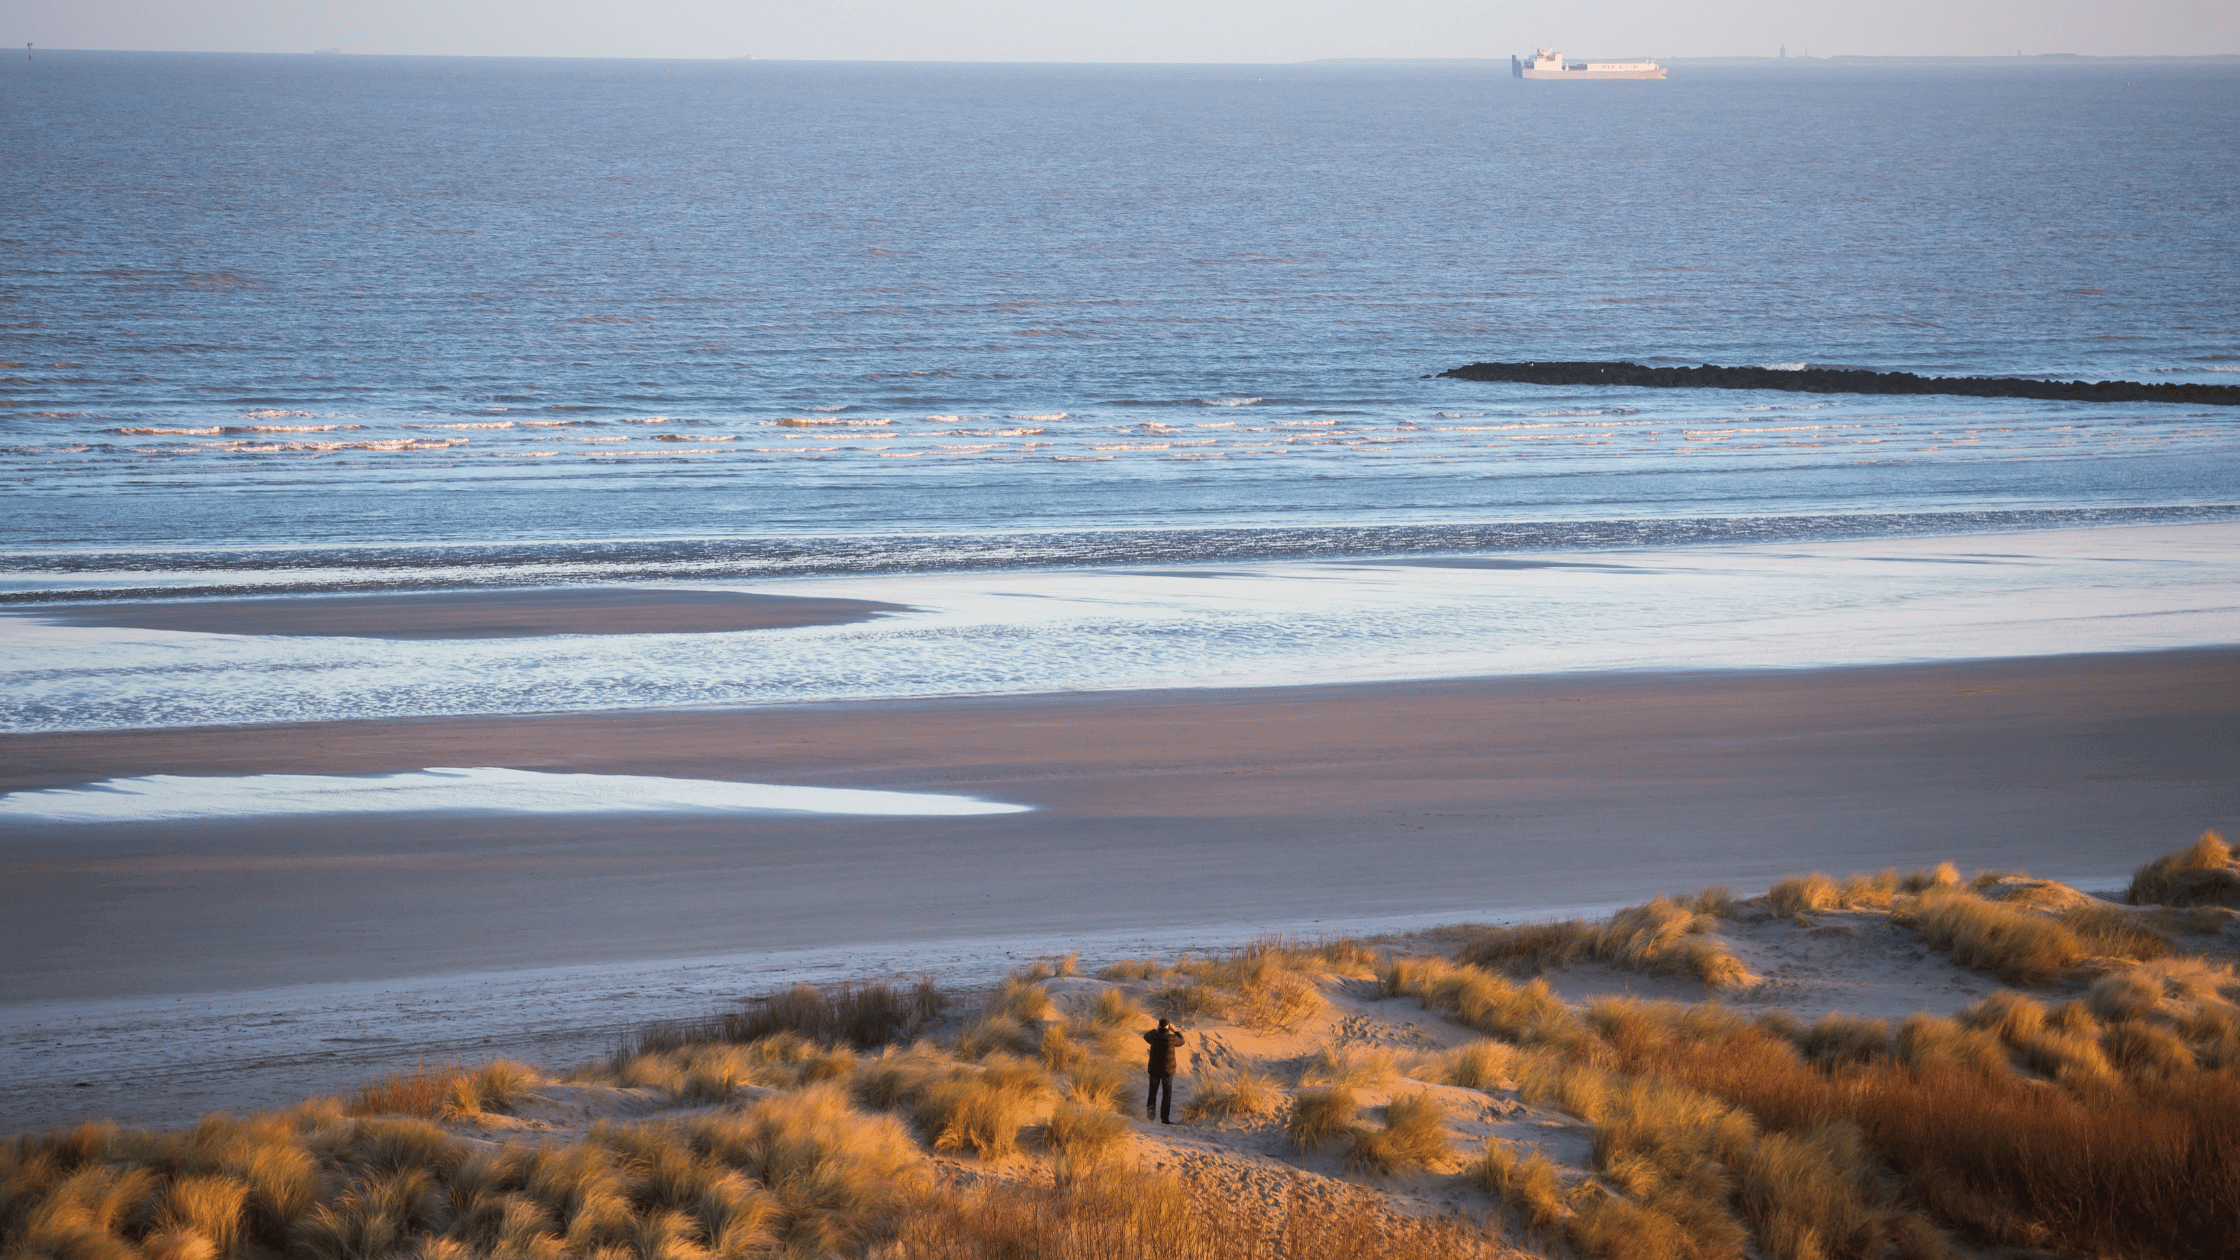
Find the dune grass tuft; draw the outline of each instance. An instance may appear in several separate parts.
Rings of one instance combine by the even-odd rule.
[[[1199,1017],[1220,1018],[1229,1010],[1229,999],[1218,988],[1195,981],[1167,985],[1151,996],[1152,1007],[1169,1018],[1183,1020]]]
[[[1573,920],[1487,929],[1457,953],[1458,961],[1489,967],[1565,968],[1585,959],[1634,970],[1691,975],[1710,987],[1747,987],[1757,980],[1729,949],[1702,936],[1718,927],[1719,907],[1732,905],[1713,898],[1710,911],[1659,897],[1651,902],[1619,910],[1605,925]],[[1708,890],[1695,899],[1700,903],[1711,894]]]
[[[2124,898],[2132,905],[2190,906],[2209,905],[2240,908],[2240,868],[2235,867],[2233,850],[2216,831],[2205,831],[2192,846],[2156,858],[2136,870]]]
[[[1562,1004],[1543,979],[1520,985],[1480,967],[1453,964],[1442,959],[1404,958],[1391,961],[1380,978],[1379,992],[1385,996],[1415,996],[1426,1009],[1435,1011],[1479,1032],[1522,1044],[1583,1047],[1589,1035],[1585,1024]]]
[[[1456,1161],[1456,1153],[1446,1129],[1444,1108],[1426,1091],[1396,1096],[1387,1106],[1385,1124],[1380,1128],[1355,1130],[1347,1160],[1351,1167],[1387,1175],[1450,1168]]]
[[[1129,1073],[1120,1063],[1107,1059],[1093,1059],[1076,1064],[1067,1078],[1067,1096],[1081,1105],[1120,1112],[1126,1108],[1131,1090]]]
[[[1511,1047],[1491,1040],[1477,1040],[1451,1050],[1434,1060],[1431,1067],[1435,1079],[1447,1084],[1482,1090],[1513,1087],[1512,1064],[1516,1052]]]
[[[1156,1172],[1105,1169],[1093,1177],[1052,1184],[974,1184],[929,1199],[904,1225],[892,1243],[873,1252],[871,1260],[988,1260],[992,1257],[1048,1257],[1052,1260],[1263,1260],[1276,1258],[1377,1256],[1382,1260],[1490,1260],[1512,1254],[1470,1223],[1448,1219],[1419,1220],[1395,1213],[1362,1190],[1338,1186],[1313,1195],[1288,1187],[1274,1203],[1265,1202],[1239,1184]]]
[[[1919,1075],[1961,1070],[1989,1074],[2003,1073],[2009,1069],[2008,1053],[1997,1033],[1916,1012],[1900,1024],[1895,1043],[1897,1060]]]
[[[1017,1152],[1019,1132],[1038,1107],[1056,1094],[1051,1080],[1037,1068],[1016,1060],[993,1057],[983,1070],[960,1068],[926,1086],[918,1096],[914,1116],[936,1151],[969,1151],[982,1160],[1002,1159]]]
[[[1552,1236],[1572,1214],[1566,1203],[1560,1173],[1554,1162],[1541,1150],[1522,1155],[1514,1145],[1498,1138],[1489,1140],[1481,1159],[1471,1173],[1486,1189],[1518,1210],[1531,1229]]]
[[[1302,1151],[1313,1151],[1352,1134],[1359,1107],[1358,1096],[1353,1088],[1341,1084],[1327,1087],[1302,1089],[1294,1096],[1292,1109],[1285,1126],[1286,1136]]]
[[[1241,1069],[1210,1074],[1198,1082],[1184,1106],[1183,1114],[1186,1121],[1212,1117],[1262,1117],[1274,1114],[1281,1106],[1283,1095],[1275,1081],[1262,1073]]]
[[[944,1011],[949,999],[927,976],[908,987],[883,983],[850,983],[824,989],[805,984],[747,1000],[739,1009],[697,1018],[656,1021],[636,1026],[612,1056],[616,1065],[644,1055],[660,1054],[698,1045],[721,1043],[747,1044],[788,1031],[819,1045],[844,1045],[866,1050],[909,1040]]]
[[[2046,984],[2090,953],[2084,941],[2063,923],[2024,908],[1986,900],[1960,889],[1932,889],[1922,893],[1910,913],[1893,917],[1904,926],[1912,926],[1932,948],[1949,951],[1957,965],[1986,971],[2011,984]]]
[[[1082,1028],[1098,1030],[1129,1029],[1141,1023],[1145,1017],[1142,1010],[1125,991],[1117,988],[1107,988],[1100,991],[1077,1021]]]
[[[1357,1088],[1373,1087],[1394,1079],[1397,1074],[1396,1060],[1391,1052],[1375,1049],[1347,1051],[1325,1044],[1309,1057],[1301,1071],[1300,1083],[1304,1085],[1336,1085]]]
[[[1127,1122],[1109,1110],[1092,1108],[1069,1102],[1060,1102],[1039,1130],[1042,1147],[1062,1156],[1075,1168],[1108,1160],[1125,1144],[1130,1130]]]
[[[352,1094],[344,1105],[351,1115],[402,1115],[435,1118],[452,1114],[465,1071],[456,1063],[420,1064],[410,1070],[386,1074],[369,1081]]]
[[[2073,906],[2057,915],[2060,923],[2076,935],[2090,954],[2145,961],[2169,956],[2176,949],[2175,943],[2148,922],[2118,906],[2101,904]]]

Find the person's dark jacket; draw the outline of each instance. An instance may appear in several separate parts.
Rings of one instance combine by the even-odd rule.
[[[1150,1076],[1171,1076],[1175,1074],[1176,1064],[1176,1048],[1183,1044],[1184,1036],[1180,1031],[1167,1027],[1160,1027],[1142,1034],[1149,1047],[1147,1071]]]

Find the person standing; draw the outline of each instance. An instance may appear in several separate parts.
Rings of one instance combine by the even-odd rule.
[[[1176,1065],[1176,1050],[1183,1044],[1184,1035],[1173,1027],[1169,1019],[1161,1018],[1156,1029],[1142,1034],[1149,1047],[1147,1070],[1149,1085],[1146,1108],[1146,1119],[1156,1116],[1162,1124],[1171,1124],[1172,1081]]]

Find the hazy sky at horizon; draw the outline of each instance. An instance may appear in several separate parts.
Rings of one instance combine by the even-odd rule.
[[[1350,57],[1503,57],[1549,43],[1581,57],[1773,55],[1782,44],[1795,55],[1996,55],[2061,52],[2108,55],[2240,54],[2240,4],[2202,0],[1841,0],[1809,5],[1787,0],[1611,0],[1594,6],[1529,0],[1167,0],[787,0],[44,0],[0,0],[0,39],[60,49],[292,52],[331,48],[357,53],[478,55],[961,61],[1284,62]]]

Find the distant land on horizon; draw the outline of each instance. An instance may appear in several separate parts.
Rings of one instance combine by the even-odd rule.
[[[1816,57],[1723,55],[1717,56],[1653,56],[1658,62],[1669,65],[1810,64],[1922,64],[1977,63],[2010,65],[2034,63],[2204,61],[2240,62],[2240,53],[2208,54],[2094,55],[2071,53],[2042,53],[2025,55],[1840,55]],[[1508,56],[1480,58],[1325,58],[1286,64],[1305,65],[1330,64],[1397,64],[1508,65]],[[1620,60],[1624,58],[1571,54],[1578,60]]]
[[[1451,66],[1508,66],[1510,54],[1484,57],[1408,58],[1334,57],[1292,62],[1074,62],[797,58],[754,55],[602,57],[523,54],[439,53],[352,53],[333,47],[293,52],[204,50],[73,48],[37,46],[37,54],[73,54],[167,56],[336,56],[481,60],[515,60],[683,62],[736,62],[868,64],[1117,65],[1373,66],[1378,65]],[[1665,65],[1837,65],[1972,64],[2021,66],[2088,63],[2219,62],[2240,63],[2240,53],[2107,55],[2059,52],[2019,55],[1875,55],[1789,56],[1743,55],[1685,56],[1572,54],[1582,60],[1636,60],[1649,56]]]

